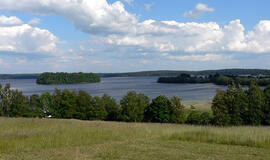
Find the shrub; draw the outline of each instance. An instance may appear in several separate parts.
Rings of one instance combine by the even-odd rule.
[[[190,124],[199,125],[201,122],[201,115],[199,111],[191,111],[187,118],[187,119],[186,123]]]
[[[204,112],[200,114],[200,124],[203,125],[210,125],[212,121],[212,118],[209,112]]]

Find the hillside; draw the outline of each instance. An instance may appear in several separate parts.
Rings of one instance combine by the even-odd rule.
[[[23,159],[32,160],[38,159],[55,160],[78,160],[87,159],[110,160],[126,160],[130,159],[135,160],[177,160],[182,159],[195,160],[199,159],[224,160],[237,160],[241,159],[250,160],[263,160],[270,159],[270,136],[269,127],[231,127],[223,128],[165,124],[129,123],[94,121],[65,120],[47,119],[0,118],[0,159],[11,160],[19,160]]]

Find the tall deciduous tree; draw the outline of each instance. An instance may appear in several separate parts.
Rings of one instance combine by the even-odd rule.
[[[152,100],[152,102],[145,110],[145,120],[149,122],[156,122],[165,123],[169,123],[171,119],[172,107],[172,102],[168,99],[169,98],[163,95],[161,95]]]
[[[76,99],[77,108],[76,109],[76,118],[84,120],[88,120],[92,118],[92,116],[95,117],[92,115],[91,114],[91,110],[93,109],[94,105],[94,101],[92,97],[87,93],[84,91],[80,90]]]
[[[130,91],[122,98],[120,102],[122,109],[122,113],[121,115],[123,120],[125,121],[134,122],[138,121],[139,122],[143,120],[144,116],[144,110],[149,104],[149,97],[143,94],[138,94],[134,91]]]
[[[2,85],[0,91],[0,96],[1,102],[2,112],[4,116],[9,116],[7,117],[11,116],[10,113],[13,96],[12,91],[10,88],[10,84],[5,84],[7,85],[3,88],[2,89]]]
[[[57,89],[56,89],[53,95],[53,105],[55,109],[54,116],[56,118],[75,118],[76,112],[76,99],[77,95],[75,91],[71,92],[70,91],[66,89],[62,91]]]
[[[30,102],[29,102],[30,104],[28,105],[29,111],[28,110],[29,114],[29,117],[45,117],[45,111],[44,111],[41,103],[41,99],[39,95],[37,94],[33,94],[35,95],[30,96]]]
[[[41,107],[44,113],[44,116],[47,117],[51,117],[54,111],[53,100],[53,98],[51,94],[47,92],[43,93],[40,96],[40,101]]]
[[[32,110],[29,110],[29,98],[24,96],[23,93],[17,90],[13,91],[11,91],[12,97],[11,104],[9,109],[8,116],[13,117],[31,117],[31,114],[30,114]]]
[[[176,96],[173,96],[170,100],[172,105],[171,112],[171,120],[169,120],[173,123],[183,123],[185,122],[185,118],[184,109],[185,108],[181,101],[181,98]]]

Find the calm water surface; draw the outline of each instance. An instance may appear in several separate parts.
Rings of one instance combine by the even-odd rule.
[[[217,89],[226,89],[226,87],[212,84],[168,84],[156,83],[158,77],[126,77],[122,78],[118,77],[116,78],[102,78],[101,83],[80,84],[64,85],[37,85],[35,79],[7,80],[0,80],[0,83],[3,85],[10,82],[12,89],[17,89],[21,91],[26,95],[39,94],[45,92],[53,92],[56,88],[60,89],[79,90],[85,90],[93,96],[101,96],[106,93],[113,97],[118,101],[120,100],[122,96],[126,94],[127,91],[136,90],[134,91],[148,95],[151,99],[161,94],[163,94],[169,97],[174,95],[179,96],[185,101],[196,101],[200,102],[209,101],[215,94]]]

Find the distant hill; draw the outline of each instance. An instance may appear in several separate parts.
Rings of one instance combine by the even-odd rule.
[[[102,77],[133,77],[152,76],[176,76],[182,74],[202,75],[213,75],[217,74],[224,75],[249,75],[247,74],[254,75],[261,75],[259,74],[266,75],[270,75],[270,70],[262,69],[222,69],[220,70],[211,70],[193,71],[185,71],[167,70],[149,71],[135,72],[117,73],[97,73]]]
[[[41,74],[0,74],[0,79],[35,79]]]
[[[184,73],[188,74],[197,75],[212,75],[216,74],[225,75],[245,75],[249,74],[252,75],[260,75],[258,74],[266,75],[270,75],[270,70],[262,69],[222,69],[220,70],[210,70],[194,71],[190,71],[178,70],[180,71],[172,70],[167,70],[147,71],[135,72],[115,73],[96,73],[101,77],[139,77],[156,76],[160,77],[161,76],[177,76]],[[0,74],[0,79],[37,79],[37,77],[41,74]]]

